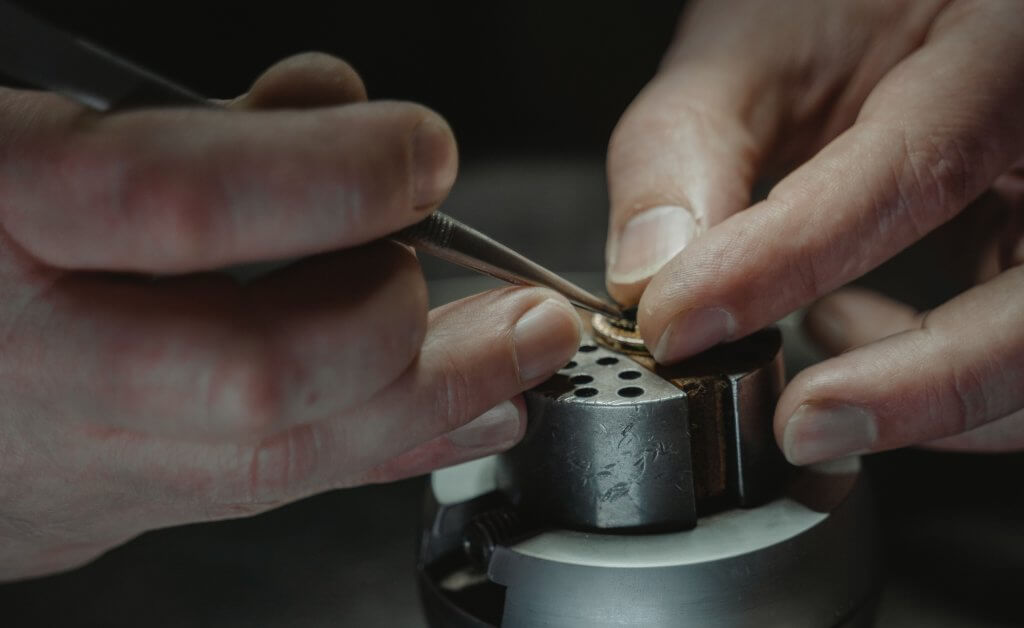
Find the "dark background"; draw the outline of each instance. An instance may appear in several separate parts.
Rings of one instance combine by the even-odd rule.
[[[52,20],[213,98],[240,94],[265,67],[290,54],[310,50],[328,51],[351,62],[362,73],[371,97],[409,99],[428,104],[449,120],[461,145],[462,173],[446,209],[559,270],[600,271],[607,209],[602,167],[606,141],[619,115],[653,73],[675,26],[677,2],[380,2],[197,3],[137,2],[22,2]],[[83,568],[52,577],[0,586],[0,626],[243,626],[418,626],[412,568],[422,478],[392,485],[331,492],[249,519],[189,526],[149,533]],[[906,451],[873,456],[868,462],[887,538],[891,580],[882,601],[881,625],[984,626],[1024,625],[1017,599],[1024,584],[1024,460],[1021,455],[971,456]],[[935,305],[958,290],[958,280],[928,272],[931,256],[911,252],[867,278],[866,283],[907,297],[921,308]],[[428,276],[436,280],[458,274],[458,270],[427,261]]]
[[[20,3],[51,20],[211,97],[229,98],[242,93],[263,69],[287,55],[310,50],[329,52],[350,62],[363,75],[371,98],[418,100],[450,119],[466,158],[554,151],[561,153],[600,153],[619,114],[654,71],[673,30],[681,3],[662,0],[632,3],[512,1],[464,2],[397,2],[386,0],[355,2],[123,2],[38,0]]]

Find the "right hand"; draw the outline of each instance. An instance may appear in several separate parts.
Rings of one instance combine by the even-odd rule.
[[[811,325],[833,327],[828,348],[846,352],[801,371],[783,391],[775,413],[775,436],[790,462],[800,464],[942,440],[941,445],[989,450],[1024,447],[1024,237],[1021,187],[1024,158],[1024,33],[1020,2],[956,0],[817,0],[783,3],[761,0],[692,2],[659,73],[630,106],[615,131],[608,155],[611,225],[608,252],[609,291],[620,303],[638,303],[638,326],[658,362],[674,363],[716,344],[741,338],[863,275],[956,217],[976,226],[950,241],[942,263],[929,268],[923,280],[969,274],[979,259],[978,283],[923,316],[901,302],[856,292],[841,292],[811,311]],[[753,184],[785,173],[762,201],[749,204]]]
[[[367,103],[362,82],[349,65],[322,55],[303,55],[273,66],[246,95],[228,104],[234,110],[160,109],[98,115],[49,93],[0,89],[0,478],[0,579],[27,577],[75,566],[147,529],[258,512],[325,489],[396,479],[502,450],[522,437],[526,419],[519,392],[548,377],[571,357],[579,341],[579,319],[564,299],[542,289],[502,289],[427,312],[426,286],[413,252],[381,237],[423,219],[447,195],[457,170],[456,144],[445,120],[419,105],[390,102]],[[212,271],[228,265],[303,256],[313,256],[244,285]]]

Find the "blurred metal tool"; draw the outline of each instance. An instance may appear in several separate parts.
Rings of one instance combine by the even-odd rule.
[[[170,106],[181,105],[217,107],[215,103],[150,71],[76,37],[28,13],[12,3],[0,0],[0,72],[32,85],[61,93],[91,108],[101,111],[150,106]],[[424,221],[394,234],[393,238],[442,259],[515,284],[542,286],[555,290],[582,308],[616,317],[623,316],[619,307],[588,292],[483,234],[438,211]]]
[[[620,308],[588,292],[491,238],[440,212],[434,212],[430,217],[395,234],[393,238],[434,256],[514,284],[541,286],[555,290],[579,307],[618,318],[624,316]]]

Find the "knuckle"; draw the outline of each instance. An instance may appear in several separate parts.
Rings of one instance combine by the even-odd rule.
[[[972,184],[969,178],[973,163],[983,156],[965,142],[954,137],[938,137],[933,134],[914,134],[904,131],[902,152],[895,176],[897,194],[894,211],[908,221],[916,237],[922,237],[961,209],[970,199]]]
[[[244,466],[244,489],[240,505],[271,505],[285,501],[309,490],[310,483],[318,467],[320,447],[320,439],[315,425],[301,425],[265,439],[252,449]]]
[[[970,430],[981,425],[990,414],[988,402],[988,397],[985,392],[985,377],[979,369],[970,364],[962,364],[951,369],[951,394],[958,410],[956,428],[958,433]]]
[[[207,385],[207,412],[211,431],[246,438],[257,438],[272,433],[282,425],[285,401],[280,373],[283,367],[266,343],[258,342],[244,343],[244,348],[233,352],[211,371]]]
[[[835,393],[834,384],[828,373],[828,365],[822,364],[813,365],[801,371],[787,384],[784,394],[805,401],[829,400]]]
[[[694,129],[712,123],[691,101],[674,102],[672,107],[666,107],[664,103],[652,97],[650,92],[644,92],[629,106],[612,131],[608,145],[608,171],[617,174],[608,182],[613,188],[609,191],[617,194],[624,191],[632,194],[633,190],[618,190],[615,186],[621,186],[621,181],[637,180],[647,182],[653,159],[661,153],[651,151],[652,141],[662,147],[660,152],[670,152],[672,148],[667,148],[662,139],[668,134],[679,142],[683,142],[691,138]],[[658,187],[645,184],[644,189]]]
[[[947,337],[942,333],[931,333],[939,328],[935,321],[935,309],[921,314],[919,320],[921,334],[920,347],[923,352],[929,347],[937,347],[934,363],[937,367],[934,375],[923,387],[925,414],[934,420],[943,419],[940,428],[946,435],[961,433],[977,427],[989,413],[988,401],[985,392],[985,379],[983,373],[976,365],[966,361],[955,346],[943,340]]]
[[[441,359],[440,380],[435,388],[436,391],[432,407],[434,420],[438,433],[447,433],[461,426],[469,417],[467,412],[472,398],[472,379],[470,374],[458,358],[450,353],[446,352]]]
[[[757,246],[765,246],[764,252],[753,257],[749,253],[752,243],[764,242],[764,227],[780,217],[788,222],[793,217],[799,218],[802,200],[794,195],[792,189],[779,182],[770,192],[767,198],[758,205],[766,217],[749,223],[740,230],[734,231],[734,237],[723,243],[723,258],[747,268],[756,276],[768,278],[778,286],[783,299],[779,299],[777,294],[772,294],[765,308],[778,308],[781,303],[792,303],[792,307],[824,295],[840,285],[848,276],[850,268],[833,253],[845,247],[833,236],[818,230],[801,233],[790,239],[778,239]],[[751,297],[759,301],[765,299],[764,292],[747,277],[734,274],[735,279],[748,287]],[[749,260],[765,260],[767,255],[778,262],[764,266],[752,266]],[[772,314],[782,317],[788,310],[776,311]],[[736,308],[742,310],[750,308],[748,306]]]
[[[811,254],[793,256],[788,262],[789,269],[785,276],[794,282],[797,290],[797,294],[804,298],[814,298],[827,293],[832,287],[831,281],[823,275],[819,256]]]
[[[27,141],[12,138],[12,144],[0,164],[0,211],[4,228],[18,244],[39,260],[59,267],[70,265],[78,252],[76,244],[61,236],[70,226],[82,224],[75,214],[88,213],[91,220],[103,221],[104,215],[80,211],[79,203],[93,199],[106,200],[105,193],[101,186],[92,187],[91,182],[105,180],[107,173],[118,167],[117,159],[107,151],[94,149],[80,134],[68,136],[47,133]],[[25,184],[37,180],[47,180],[47,186]]]
[[[325,146],[323,150],[331,151],[325,160],[331,169],[322,171],[338,199],[334,205],[343,211],[346,222],[354,228],[371,229],[388,219],[391,212],[409,209],[417,204],[417,188],[422,184],[428,187],[454,179],[457,162],[457,150],[450,132],[448,142],[439,139],[442,133],[419,136],[416,132],[425,125],[447,127],[447,123],[437,114],[423,106],[402,102],[376,102],[359,104],[323,111],[318,115],[317,134],[329,137],[348,136],[341,151],[335,146]],[[417,153],[417,144],[423,149],[422,155]],[[426,140],[423,144],[416,141],[420,136]]]

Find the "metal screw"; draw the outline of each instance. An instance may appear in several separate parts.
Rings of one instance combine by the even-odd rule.
[[[462,548],[466,555],[473,563],[482,568],[486,568],[496,548],[500,545],[507,545],[516,534],[520,531],[521,523],[518,513],[510,506],[504,506],[480,514],[473,518],[466,526],[463,532]]]

